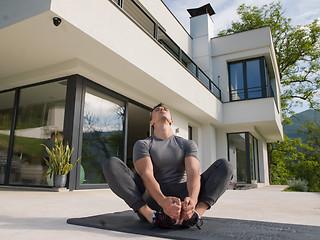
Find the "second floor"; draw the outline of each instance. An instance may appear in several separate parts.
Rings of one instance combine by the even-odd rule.
[[[262,119],[259,116],[260,107],[250,118],[241,119],[248,124],[259,122],[273,122],[272,127],[282,131],[279,121],[281,114],[279,102],[280,85],[270,29],[264,28],[217,38],[213,36],[212,6],[206,5],[190,12],[191,30],[189,35],[161,0],[149,1],[139,0],[94,0],[90,1],[80,0],[45,0],[38,4],[38,0],[29,1],[10,1],[0,4],[0,13],[7,16],[0,24],[1,51],[3,58],[0,70],[1,91],[47,79],[57,78],[73,74],[80,74],[112,90],[148,105],[150,97],[156,102],[159,100],[169,102],[175,109],[189,109],[189,116],[202,122],[222,125],[227,124],[232,125],[237,123],[227,120],[231,112],[248,112],[247,104],[236,104],[240,102],[253,101],[260,104],[264,103],[255,99],[266,99],[271,114]]]

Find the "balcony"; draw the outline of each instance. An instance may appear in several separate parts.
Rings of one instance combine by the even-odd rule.
[[[132,0],[110,0],[115,4],[122,9],[125,14],[140,27],[151,37],[159,43],[170,55],[190,72],[198,81],[216,97],[221,101],[221,91],[211,79],[202,71],[182,49],[168,36],[161,25],[146,12],[136,1]]]

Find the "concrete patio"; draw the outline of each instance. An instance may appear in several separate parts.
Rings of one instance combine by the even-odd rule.
[[[129,209],[124,202],[112,193],[109,189],[101,190],[87,190],[68,192],[56,192],[40,189],[16,188],[0,187],[0,239],[4,240],[37,239],[44,239],[48,240],[55,239],[93,240],[98,239],[158,239],[147,236],[144,236],[70,225],[65,222],[69,218],[75,218],[127,210]],[[223,218],[264,221],[271,222],[305,225],[320,226],[320,193],[281,192],[284,186],[270,186],[261,188],[248,190],[229,190],[221,197],[216,205],[204,216]]]

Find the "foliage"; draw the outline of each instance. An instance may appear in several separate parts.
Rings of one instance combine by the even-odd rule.
[[[23,160],[33,164],[38,163],[41,161],[42,157],[41,158],[42,153],[42,149],[40,145],[43,141],[42,139],[25,137],[17,136],[15,136],[14,145],[14,152],[15,154],[22,153],[23,155]],[[9,141],[9,135],[1,134],[0,135],[0,150],[5,150],[3,151],[7,152]]]
[[[305,158],[298,162],[295,168],[295,175],[298,177],[303,178],[308,181],[309,191],[320,192],[320,124],[318,120],[313,122],[308,122],[302,127],[297,131],[304,134],[307,139],[305,143],[301,145],[300,151],[304,153]]]
[[[291,139],[284,135],[284,142],[273,143],[270,145],[271,149],[270,175],[271,180],[271,184],[281,184],[283,185],[287,184],[287,180],[293,178],[294,176],[291,170],[293,165],[300,159],[304,157],[302,153],[298,151],[298,146],[302,145],[300,139]]]
[[[308,191],[315,192],[320,192],[320,125],[318,121],[305,123],[298,131],[306,135],[307,140],[303,143],[300,138],[295,139],[291,139],[285,136],[284,142],[271,144],[271,156],[270,169],[271,173],[270,175],[272,184],[287,184],[288,179],[298,179],[305,180],[308,185]]]
[[[48,174],[46,176],[50,175],[51,178],[52,176],[53,175],[64,175],[68,174],[79,160],[80,158],[75,161],[75,162],[71,164],[70,162],[72,151],[73,153],[73,147],[71,150],[67,142],[65,145],[62,138],[55,138],[54,142],[54,146],[50,150],[46,145],[42,144],[40,145],[44,146],[49,156],[49,160],[48,160],[44,158],[45,161],[49,168]]]
[[[291,23],[291,19],[285,17],[280,2],[276,2],[269,5],[265,5],[261,8],[254,6],[247,6],[244,4],[240,5],[237,11],[241,21],[232,23],[230,28],[219,33],[220,36],[259,28],[269,26],[271,30],[278,64],[282,88],[281,102],[282,106],[282,112],[286,115],[289,113],[293,113],[292,108],[303,101],[308,103],[310,108],[317,109],[320,107],[319,100],[320,76],[320,63],[319,59],[320,53],[320,29],[319,20],[315,19],[312,23],[303,26],[299,25],[294,27]]]
[[[290,179],[292,180],[288,180],[289,189],[295,191],[299,191],[304,192],[308,191],[308,182],[306,180],[296,179]]]

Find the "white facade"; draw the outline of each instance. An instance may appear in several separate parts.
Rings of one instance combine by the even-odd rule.
[[[156,40],[118,6],[114,1],[104,0],[19,0],[4,4],[0,2],[0,53],[1,57],[0,72],[0,93],[5,90],[71,75],[78,74],[100,85],[148,107],[152,107],[160,102],[164,102],[171,110],[174,122],[173,129],[177,135],[188,138],[188,129],[192,126],[192,134],[199,147],[202,171],[218,158],[232,159],[228,146],[228,134],[244,132],[249,133],[258,140],[260,182],[268,185],[267,143],[283,140],[280,101],[280,81],[270,29],[264,28],[222,37],[213,37],[214,24],[209,14],[192,17],[190,34],[189,35],[160,0],[144,0],[136,1],[167,34],[202,70],[221,89],[221,101],[200,83],[194,75]],[[241,101],[230,101],[228,63],[262,56],[266,64],[275,96]],[[57,16],[63,21],[56,27],[51,20]],[[234,159],[235,177],[237,174],[236,163]]]

